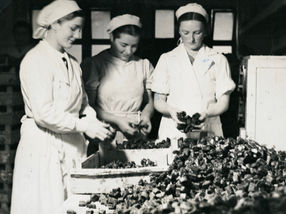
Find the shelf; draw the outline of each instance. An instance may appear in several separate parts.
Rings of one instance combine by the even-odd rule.
[[[274,2],[269,5],[269,7],[268,7],[255,17],[247,24],[243,27],[241,28],[240,35],[245,33],[259,25],[259,24],[267,19],[280,14],[279,11],[282,10],[281,16],[286,14],[286,0],[275,0]]]

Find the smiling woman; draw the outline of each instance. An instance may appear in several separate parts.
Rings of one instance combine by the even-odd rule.
[[[41,39],[39,43],[26,54],[20,66],[20,73],[21,89],[25,104],[25,115],[22,119],[21,136],[16,155],[13,182],[11,214],[27,213],[32,214],[65,213],[61,208],[63,203],[70,195],[69,176],[71,169],[81,167],[82,158],[86,157],[86,143],[83,132],[92,139],[96,137],[102,140],[108,139],[112,134],[108,125],[101,122],[96,118],[96,112],[88,105],[86,96],[81,79],[81,69],[74,57],[66,53],[65,49],[70,47],[78,37],[83,24],[83,13],[75,1],[71,0],[58,0],[52,2],[41,10],[37,21],[40,27],[35,31],[34,38]],[[79,115],[87,115],[80,119]]]
[[[89,102],[97,111],[99,118],[111,124],[118,131],[113,141],[109,142],[111,145],[116,141],[120,142],[125,138],[132,138],[141,134],[146,135],[151,131],[151,124],[150,119],[153,112],[153,102],[150,89],[153,67],[148,59],[141,59],[133,54],[137,49],[140,38],[141,30],[141,23],[139,17],[128,14],[115,17],[109,23],[107,31],[110,35],[111,44],[111,48],[103,51],[90,59],[85,60],[82,65],[83,72],[90,74],[85,84],[86,90],[89,97]],[[108,145],[107,141],[103,144]]]
[[[133,56],[137,49],[140,38],[141,29],[138,26],[134,25],[125,25],[114,30],[110,36],[111,42],[111,53],[118,58],[128,62],[132,56]]]
[[[82,31],[83,21],[83,12],[81,11],[76,11],[74,12],[69,14],[59,19],[50,25],[48,26],[48,30],[46,35],[45,38],[55,49],[61,52],[64,52],[66,48],[67,49],[71,47],[74,41],[80,37],[81,29]]]
[[[69,14],[62,18],[56,21],[61,25],[62,29],[62,33],[61,34],[59,30],[59,37],[60,35],[63,39],[61,46],[65,48],[66,49],[70,48],[75,40],[79,38],[80,38],[83,24],[83,18],[84,16],[83,11],[79,10],[81,11],[76,11],[70,14]]]

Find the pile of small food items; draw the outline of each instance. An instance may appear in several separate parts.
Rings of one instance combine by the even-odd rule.
[[[179,150],[175,152],[177,154],[172,164],[165,173],[151,175],[150,182],[140,181],[137,185],[122,189],[118,188],[107,194],[97,194],[93,196],[91,200],[85,203],[87,207],[98,201],[106,206],[110,209],[114,209],[116,213],[191,213],[202,214],[206,213],[219,214],[238,214],[243,213],[254,214],[259,213],[266,214],[280,214],[285,213],[286,207],[286,152],[273,149],[269,149],[254,142],[241,139],[226,139],[216,137],[212,138],[204,138],[199,141],[195,141],[188,139],[179,139]]]
[[[182,123],[177,124],[177,129],[181,131],[182,132],[186,133],[190,132],[194,130],[200,129],[199,125],[204,122],[205,121],[203,121],[199,119],[201,116],[199,113],[195,113],[195,114],[191,116],[187,115],[185,111],[184,111],[176,113],[178,114],[177,115],[178,120]]]
[[[142,138],[135,138],[133,139],[127,140],[122,143],[117,143],[116,146],[117,149],[154,149],[165,148],[169,148],[171,145],[171,140],[168,138],[159,142],[157,142],[153,140],[149,140]]]
[[[103,165],[99,168],[110,168],[114,169],[125,168],[136,168],[141,167],[156,166],[156,163],[148,159],[145,158],[141,160],[141,165],[135,165],[137,164],[133,161],[128,161],[124,162],[119,160],[113,161],[105,165]]]

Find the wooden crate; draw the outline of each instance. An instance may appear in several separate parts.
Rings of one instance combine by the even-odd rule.
[[[152,173],[161,173],[167,171],[168,167],[167,166],[163,167],[144,167],[140,168],[118,169],[84,169],[76,170],[71,173],[71,185],[73,194],[82,194],[105,193],[109,193],[112,189],[120,187],[120,188],[124,188],[128,186],[138,184],[140,179],[147,180],[147,181],[151,178],[148,176]]]
[[[71,176],[72,192],[75,194],[88,194],[97,193],[108,192],[115,188],[121,187],[122,188],[131,185],[139,184],[138,183],[140,179],[146,180],[150,179],[149,175],[156,172],[160,173],[166,171],[173,160],[174,156],[170,147],[166,149],[146,149],[112,150],[108,150],[108,152],[98,152],[92,155],[85,160],[82,165],[83,169],[76,170],[72,172]],[[157,166],[153,167],[140,167],[136,168],[114,169],[100,168],[101,166],[113,161],[119,160],[123,162],[128,161],[134,161],[136,165],[141,165],[141,161],[143,158],[147,159],[147,158],[156,163]]]
[[[137,149],[111,150],[101,150],[87,158],[82,164],[83,169],[84,168],[100,168],[101,166],[117,160],[124,162],[128,162],[133,161],[137,165],[141,165],[141,160],[145,158],[145,159],[149,159],[154,162],[158,166],[162,167],[167,166],[171,164],[174,158],[174,154],[172,152],[172,148],[164,148],[162,149]]]
[[[172,152],[176,149],[178,149],[177,140],[173,140],[170,148],[156,149],[128,149],[118,150],[109,145],[103,144],[99,147],[99,151],[85,160],[82,164],[82,169],[73,171],[71,175],[72,192],[75,194],[88,194],[104,192],[108,192],[115,188],[121,187],[126,187],[130,185],[137,184],[140,179],[148,180],[150,179],[149,175],[154,172],[158,172],[158,173],[166,171],[173,161],[175,156]],[[134,161],[136,165],[141,165],[142,158],[149,159],[158,165],[155,167],[148,167],[125,169],[105,169],[99,168],[103,165],[105,165],[113,161],[119,160],[124,162],[129,161]],[[196,140],[206,136],[206,132],[197,131],[189,134],[188,136]]]
[[[90,195],[84,194],[86,195],[80,194],[74,194],[66,200],[65,201],[57,214],[60,214],[67,213],[68,210],[76,212],[78,214],[94,213],[95,214],[102,213],[109,214],[113,214],[116,212],[113,210],[111,210],[107,207],[99,203],[100,202],[95,202],[96,206],[96,208],[94,208],[80,207],[79,204],[80,201],[90,201],[90,200],[92,196]]]

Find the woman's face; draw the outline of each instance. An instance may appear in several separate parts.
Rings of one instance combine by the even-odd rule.
[[[186,47],[191,49],[191,50],[195,51],[199,50],[202,46],[203,44],[203,40],[205,36],[205,27],[203,22],[195,20],[187,20],[181,22],[179,28],[179,33],[182,39],[182,41]]]
[[[62,49],[66,49],[71,48],[72,45],[74,41],[80,37],[84,19],[81,17],[74,17],[73,19],[69,20],[65,20],[59,23],[58,23],[56,32],[57,38],[57,43],[60,50]]]
[[[126,33],[120,33],[119,37],[118,38],[114,38],[112,34],[111,37],[111,50],[114,55],[124,61],[129,61],[130,59],[136,51],[137,49],[140,38],[140,36],[136,36],[130,35]]]

